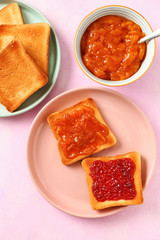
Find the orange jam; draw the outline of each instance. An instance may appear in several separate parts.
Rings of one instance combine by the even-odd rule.
[[[132,159],[128,158],[122,158],[124,159],[111,160],[107,162],[103,162],[99,160],[93,162],[90,167],[90,176],[91,176],[93,180],[92,190],[94,197],[98,200],[96,201],[102,202],[108,200],[113,201],[122,199],[126,200],[130,200],[135,198],[136,194],[137,194],[134,182],[134,175],[136,168],[136,166]]]
[[[65,113],[62,118],[55,119],[53,123],[54,128],[58,136],[60,137],[61,141],[61,146],[66,157],[72,159],[80,155],[89,155],[93,153],[97,148],[98,146],[103,144],[107,142],[108,130],[108,128],[103,124],[102,124],[95,118],[93,109],[89,107],[82,107],[81,109],[77,110],[75,110],[71,113]]]
[[[114,16],[111,15],[100,18],[94,22],[88,27],[83,36],[81,42],[81,52],[83,61],[88,70],[98,77],[102,79],[109,80],[123,80],[130,77],[138,71],[145,56],[146,48],[146,44],[144,43],[138,44],[139,39],[145,36],[141,29],[139,25],[138,25],[132,21],[119,16]]]

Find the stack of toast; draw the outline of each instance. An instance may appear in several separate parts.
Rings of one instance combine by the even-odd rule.
[[[8,111],[12,112],[16,110],[26,99],[36,91],[45,85],[48,81],[48,67],[49,49],[50,27],[48,23],[42,23],[24,24],[23,18],[19,6],[15,3],[11,3],[0,11],[0,103],[4,105]]]

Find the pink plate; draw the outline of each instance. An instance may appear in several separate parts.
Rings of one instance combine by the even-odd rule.
[[[90,204],[86,180],[84,171],[81,166],[81,162],[78,162],[70,166],[66,166],[61,163],[56,140],[47,122],[47,116],[52,113],[68,107],[88,97],[90,97],[94,99],[104,119],[116,136],[117,140],[117,144],[113,147],[96,154],[93,156],[109,156],[121,154],[133,151],[139,152],[142,158],[142,175],[143,189],[146,187],[152,175],[154,169],[156,158],[156,142],[152,128],[144,113],[132,102],[127,98],[117,92],[103,88],[82,88],[68,91],[52,99],[38,114],[33,122],[29,133],[27,145],[27,154],[28,164],[31,175],[36,187],[44,198],[57,208],[65,212],[76,216],[94,218],[111,215],[123,209],[123,207],[116,207],[98,211],[92,210]]]

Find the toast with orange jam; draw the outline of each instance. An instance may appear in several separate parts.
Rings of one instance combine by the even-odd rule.
[[[113,146],[116,144],[116,139],[114,135],[103,119],[93,99],[91,98],[86,98],[80,102],[66,109],[53,113],[48,116],[47,120],[54,135],[58,142],[58,147],[62,162],[66,165],[69,165],[95,153],[96,153]]]

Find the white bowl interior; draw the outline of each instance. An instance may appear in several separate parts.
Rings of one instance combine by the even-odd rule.
[[[118,81],[104,80],[99,78],[94,75],[87,69],[83,63],[81,56],[80,44],[81,40],[82,37],[85,31],[90,24],[99,18],[108,15],[117,15],[133,21],[138,24],[146,35],[151,34],[152,30],[150,26],[146,20],[139,14],[133,10],[131,9],[120,6],[105,6],[107,7],[100,8],[93,12],[84,19],[78,29],[75,38],[75,54],[80,66],[89,77],[94,80],[104,85],[113,86],[125,85],[134,81],[144,74],[146,72],[150,65],[154,57],[155,49],[155,40],[151,40],[151,41],[147,43],[147,47],[146,56],[144,60],[141,65],[140,69],[133,75],[129,78],[125,80]]]

